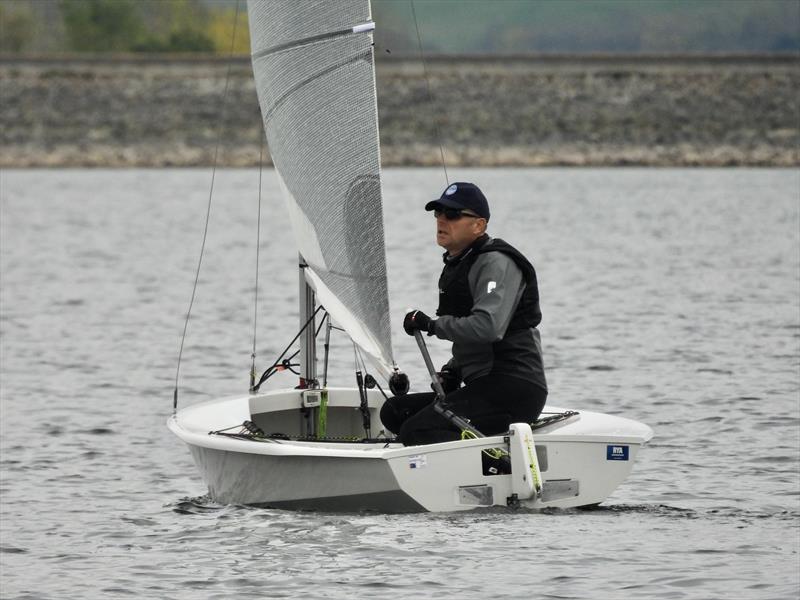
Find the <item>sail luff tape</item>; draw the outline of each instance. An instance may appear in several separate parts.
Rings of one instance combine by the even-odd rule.
[[[375,29],[375,22],[368,22],[353,27],[352,30],[353,33],[360,33],[374,31]]]

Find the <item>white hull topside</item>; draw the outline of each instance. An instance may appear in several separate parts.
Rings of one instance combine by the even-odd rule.
[[[282,390],[217,400],[186,407],[168,420],[168,427],[188,445],[213,500],[224,503],[332,511],[373,510],[383,512],[455,511],[510,504],[534,508],[565,508],[598,504],[607,498],[629,474],[639,449],[654,435],[648,426],[625,418],[585,411],[532,431],[543,487],[541,494],[518,493],[528,469],[514,467],[511,474],[486,474],[482,461],[482,450],[498,448],[510,451],[513,466],[515,444],[505,435],[410,447],[388,442],[305,441],[270,438],[247,439],[209,433],[228,429],[235,433],[244,421],[252,421],[268,434],[279,433],[300,437],[307,409],[302,408],[302,390]],[[358,389],[328,388],[328,436],[350,437],[363,435]],[[375,390],[368,391],[373,433],[381,430],[378,412],[384,398]],[[545,413],[562,413],[564,409],[546,406]]]

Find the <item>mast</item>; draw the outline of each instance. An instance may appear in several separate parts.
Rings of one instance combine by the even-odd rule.
[[[299,294],[298,298],[299,304],[299,323],[301,328],[311,319],[310,323],[304,329],[300,338],[300,352],[299,356],[300,372],[300,388],[318,388],[316,366],[316,344],[315,333],[316,329],[314,316],[315,306],[315,295],[313,290],[306,281],[305,270],[308,266],[303,256],[299,253]]]

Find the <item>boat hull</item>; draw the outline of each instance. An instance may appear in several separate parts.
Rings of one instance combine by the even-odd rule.
[[[216,502],[302,510],[404,512],[437,511],[459,511],[492,506],[520,506],[537,509],[579,507],[603,502],[628,476],[641,446],[649,440],[653,432],[645,425],[619,417],[585,412],[536,431],[532,437],[543,483],[540,495],[519,493],[520,468],[509,474],[493,474],[485,470],[483,452],[494,447],[509,451],[509,435],[409,447],[394,443],[334,443],[262,438],[249,439],[209,434],[223,424],[258,418],[263,425],[291,423],[291,409],[300,405],[299,392],[293,390],[250,397],[222,400],[184,409],[168,421],[169,428],[187,444],[212,497]],[[351,390],[339,390],[331,393],[331,405],[342,408],[342,419],[350,423],[358,400]],[[374,412],[380,404],[380,397],[369,398]]]
[[[208,486],[209,494],[215,501],[228,504],[241,504],[300,510],[405,512],[420,512],[426,509],[400,489],[386,461],[345,457],[317,456],[276,456],[219,450],[190,445],[192,456]]]

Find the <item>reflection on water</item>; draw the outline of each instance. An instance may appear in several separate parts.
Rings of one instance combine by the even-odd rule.
[[[544,320],[541,328],[553,404],[630,416],[654,427],[657,436],[641,454],[630,480],[596,510],[407,515],[298,513],[210,503],[187,450],[164,427],[171,408],[176,356],[199,249],[209,181],[208,171],[6,171],[0,181],[0,394],[2,401],[0,560],[3,598],[78,597],[369,597],[497,596],[697,598],[795,598],[800,590],[798,571],[800,326],[799,174],[789,170],[465,170],[450,177],[480,183],[493,203],[490,230],[530,255],[539,274]],[[247,389],[253,339],[253,297],[258,173],[250,169],[218,172],[207,251],[181,369],[181,405]],[[420,208],[444,188],[441,170],[389,170],[383,180],[395,358],[420,389],[426,386],[425,370],[412,340],[398,327],[406,307],[434,309],[440,260],[431,217]],[[265,175],[257,340],[258,364],[265,368],[297,331],[295,251],[274,178]],[[353,385],[352,348],[341,334],[333,339],[332,384]],[[447,345],[431,342],[435,362],[447,360]],[[270,386],[293,385],[290,376],[275,376]]]

